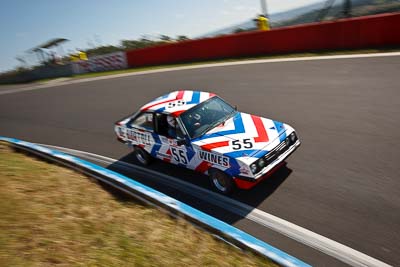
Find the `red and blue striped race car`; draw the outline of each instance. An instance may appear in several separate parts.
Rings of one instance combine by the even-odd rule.
[[[237,187],[243,189],[249,189],[267,177],[274,170],[280,166],[287,157],[299,147],[300,142],[296,133],[292,127],[284,123],[253,115],[240,112],[217,95],[206,92],[182,90],[169,93],[158,98],[145,105],[136,113],[116,123],[115,128],[118,140],[133,147],[135,157],[140,163],[145,165],[149,164],[152,158],[156,158],[209,175],[213,187],[219,192],[227,194]]]

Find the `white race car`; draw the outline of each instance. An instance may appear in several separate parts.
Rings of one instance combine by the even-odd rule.
[[[240,112],[218,96],[212,93],[196,91],[175,91],[160,97],[143,106],[138,112],[116,123],[115,128],[118,140],[133,147],[135,158],[144,165],[150,164],[152,157],[209,175],[213,187],[219,192],[227,194],[237,187],[243,189],[249,189],[267,177],[284,162],[284,161],[300,144],[297,134],[292,127],[284,123],[253,115]]]

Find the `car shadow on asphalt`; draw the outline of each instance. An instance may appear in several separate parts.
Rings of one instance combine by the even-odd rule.
[[[249,190],[239,190],[232,195],[232,198],[251,206],[256,207],[263,202],[275,192],[284,182],[288,178],[292,172],[292,169],[288,168],[286,162],[277,170],[263,181],[258,184]]]
[[[129,153],[106,168],[118,172],[145,185],[155,189],[171,197],[183,202],[208,214],[231,224],[244,218],[247,214],[238,215],[213,205],[213,201],[209,199],[200,199],[189,194],[171,187],[156,179],[152,178],[153,174],[144,172],[138,172],[124,163],[141,166],[136,160],[133,153]],[[290,175],[292,171],[285,163],[269,177],[250,190],[237,190],[229,197],[240,202],[256,208],[262,203],[266,201],[284,182]],[[155,160],[150,164],[144,168],[165,174],[208,190],[213,190],[209,181],[208,176],[164,162],[160,160]],[[113,190],[111,193],[118,197],[118,192]],[[126,198],[122,197],[122,201]]]

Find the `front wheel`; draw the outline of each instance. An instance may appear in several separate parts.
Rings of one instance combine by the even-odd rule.
[[[235,188],[235,185],[233,179],[225,173],[219,170],[210,170],[210,178],[213,188],[218,192],[227,195],[231,193],[232,193]]]
[[[134,155],[137,160],[143,165],[149,165],[152,159],[148,152],[146,152],[143,148],[136,146],[134,148]]]

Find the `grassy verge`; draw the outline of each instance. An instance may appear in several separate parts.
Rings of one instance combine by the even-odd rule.
[[[156,209],[139,204],[130,198],[103,188],[97,183],[74,171],[17,153],[4,143],[0,144],[0,266],[176,266],[275,266],[266,260],[254,254],[243,252],[215,238],[181,219],[174,219]]]
[[[166,69],[176,67],[193,66],[214,63],[219,63],[249,60],[260,59],[274,59],[283,58],[306,57],[318,56],[339,55],[360,54],[364,54],[386,52],[396,52],[400,51],[400,48],[371,48],[373,49],[351,50],[338,50],[320,51],[300,53],[280,54],[271,55],[265,56],[247,57],[239,58],[232,58],[216,60],[212,60],[206,61],[164,65],[152,66],[119,70],[100,72],[80,74],[72,76],[71,79],[78,79],[95,77],[111,75],[129,73],[152,70],[162,69]],[[47,82],[55,79],[44,79],[37,82]]]

